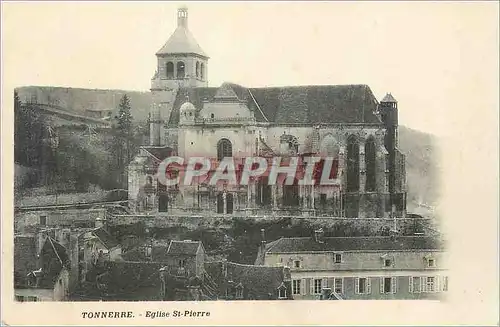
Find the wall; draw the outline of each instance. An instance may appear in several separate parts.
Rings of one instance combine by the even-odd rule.
[[[24,289],[14,289],[14,292],[15,296],[36,296],[38,299],[38,301],[54,301],[54,293],[52,289],[41,289],[31,288],[28,288]]]
[[[49,227],[62,226],[75,227],[79,224],[86,224],[90,226],[93,226],[96,219],[105,217],[106,209],[68,209],[66,210],[50,209],[45,210],[27,211],[15,213],[15,224],[17,232],[22,232],[30,227]],[[46,225],[44,226],[40,225],[40,216],[46,216]]]
[[[382,293],[380,287],[382,276],[379,274],[374,274],[370,277],[370,272],[361,276],[353,272],[349,275],[337,277],[343,279],[343,293],[340,294],[343,299],[348,300],[400,300],[404,299],[413,300],[425,299],[432,300],[439,300],[445,297],[446,293],[441,286],[433,292],[410,292],[409,283],[410,276],[431,276],[441,279],[440,285],[442,285],[443,278],[448,276],[446,272],[441,272],[437,274],[427,274],[420,272],[414,272],[413,275],[400,275],[396,272],[390,275],[383,275],[389,277],[396,277],[396,284],[395,293]],[[334,277],[326,277],[316,276],[312,277],[303,275],[292,275],[292,280],[301,280],[301,283],[305,283],[305,288],[303,294],[293,294],[295,300],[306,300],[319,299],[319,294],[313,294],[312,289],[313,279],[318,278],[326,280],[322,282],[322,286],[334,289]],[[356,294],[355,289],[355,278],[354,276],[370,278],[371,290],[370,294]]]
[[[68,299],[69,295],[69,273],[67,269],[63,268],[61,272],[57,281],[56,282],[54,287],[53,294],[54,301],[64,301]]]
[[[334,252],[310,253],[284,254],[276,254],[266,253],[265,265],[273,266],[279,263],[290,266],[293,274],[296,271],[336,271],[369,270],[393,271],[396,270],[422,270],[435,271],[439,269],[446,269],[446,257],[444,252],[432,250],[427,251],[376,251],[372,252],[350,251],[340,251],[342,258],[342,263],[334,263]],[[435,260],[436,268],[427,268],[427,261],[425,257],[431,255]],[[384,254],[393,261],[392,267],[384,267]],[[301,268],[297,269],[292,265],[293,260],[301,260]]]

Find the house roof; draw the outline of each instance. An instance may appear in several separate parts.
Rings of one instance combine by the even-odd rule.
[[[34,236],[22,235],[17,235],[14,239],[14,282],[16,286],[25,284],[26,278],[29,273],[37,269],[38,265],[37,266],[38,260],[36,252],[36,240]]]
[[[322,244],[310,237],[292,238],[282,238],[271,243],[266,248],[266,253],[287,253],[310,252],[351,251],[395,251],[399,250],[403,251],[408,250],[439,250],[443,249],[443,242],[436,238],[425,236],[398,236],[394,237],[324,237]]]
[[[233,83],[224,83],[220,88],[208,87],[187,89],[182,87],[177,93],[169,120],[169,126],[177,126],[179,119],[179,110],[188,95],[190,101],[199,111],[202,107],[204,101],[217,101],[216,95],[235,96],[241,101],[246,102],[248,107],[254,111],[255,117],[258,122],[269,122],[279,124],[298,124],[347,123],[381,124],[380,120],[375,113],[377,108],[378,102],[368,86],[364,85],[299,86],[256,88],[247,88]]]
[[[169,245],[167,251],[167,255],[172,255],[170,254],[179,255],[196,255],[198,249],[201,245],[201,241],[187,241],[189,240],[182,241],[178,241],[172,240]]]
[[[246,289],[250,295],[256,299],[268,299],[268,294],[276,294],[277,290],[284,282],[284,274],[283,267],[273,267],[265,266],[247,265],[223,261],[218,261],[214,262],[205,262],[205,269],[211,280],[220,292],[224,292],[224,286],[227,281],[232,281],[232,285],[236,286],[240,284]],[[227,268],[227,277],[224,275]]]
[[[105,246],[109,249],[113,248],[119,245],[119,242],[109,233],[104,229],[102,228],[97,228],[92,231],[92,233],[100,239]]]
[[[42,265],[42,270],[43,274],[38,286],[41,288],[52,289],[57,281],[62,270],[70,267],[70,260],[65,247],[60,244],[55,240],[50,237],[47,237],[41,251]]]
[[[106,262],[105,266],[106,270],[105,276],[103,280],[106,284],[108,288],[107,292],[113,295],[116,300],[122,299],[137,300],[157,300],[159,295],[161,282],[159,271],[163,263],[153,262],[136,262],[124,261],[122,262]],[[156,291],[151,292],[151,288],[156,289]]]
[[[204,52],[187,27],[179,25],[174,32],[163,46],[156,54],[158,56],[173,54],[195,54],[203,57],[208,58],[205,52]]]
[[[161,161],[168,157],[172,155],[173,149],[170,147],[166,146],[162,147],[156,146],[144,146],[140,147],[146,151],[155,158]]]

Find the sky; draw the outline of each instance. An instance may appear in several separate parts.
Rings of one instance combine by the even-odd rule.
[[[498,66],[498,3],[412,2],[251,2],[247,3],[213,2],[142,2],[81,2],[77,3],[18,2],[2,4],[2,37],[4,82],[12,86],[36,85],[135,90],[148,90],[156,65],[155,52],[161,48],[176,27],[176,9],[185,4],[189,10],[189,28],[210,59],[208,65],[209,86],[219,86],[224,80],[251,87],[329,84],[368,84],[379,101],[389,91],[399,101],[400,123],[411,128],[438,135],[446,135],[450,124],[467,122],[452,113],[457,110],[474,110],[475,106],[494,106],[499,74],[491,74]],[[475,100],[470,101],[472,92]]]

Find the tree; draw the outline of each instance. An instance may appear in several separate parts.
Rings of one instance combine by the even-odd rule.
[[[34,166],[40,168],[44,157],[44,152],[45,150],[43,145],[44,135],[46,128],[42,115],[32,106],[23,106],[18,95],[17,90],[14,93],[14,132],[14,141],[15,161],[19,164],[32,167]]]
[[[129,96],[125,95],[120,99],[118,116],[116,118],[116,125],[113,126],[114,130],[114,138],[113,147],[111,152],[115,159],[115,167],[112,168],[119,174],[120,184],[124,185],[123,178],[123,174],[129,162],[131,161],[134,154],[133,146],[134,136],[131,111]]]

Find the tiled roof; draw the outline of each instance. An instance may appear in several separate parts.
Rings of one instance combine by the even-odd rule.
[[[14,281],[15,285],[23,285],[27,283],[26,278],[28,274],[38,268],[38,260],[36,252],[36,240],[34,236],[29,236],[19,235],[14,237]]]
[[[229,94],[226,88],[231,87],[238,99],[247,103],[248,107],[252,109],[258,122],[273,122],[279,124],[288,124],[303,123],[310,124],[333,123],[355,123],[382,124],[374,112],[377,108],[377,101],[369,87],[365,85],[300,86],[290,87],[248,88],[238,85],[225,82],[221,88],[224,90],[223,94]],[[177,126],[179,119],[179,109],[187,96],[199,111],[202,107],[204,100],[212,101],[220,88],[204,88],[180,89],[177,94],[169,121],[169,126]]]
[[[182,26],[178,26],[174,32],[164,45],[155,55],[182,54],[196,54],[206,58],[209,58],[197,42],[194,37],[191,33],[186,27]]]
[[[424,236],[398,236],[396,237],[324,237],[322,243],[315,241],[312,237],[292,238],[282,238],[274,242],[266,249],[266,253],[287,253],[333,251],[364,251],[421,250],[440,250],[444,248],[441,240],[432,237]]]
[[[108,249],[114,248],[115,247],[119,245],[118,241],[109,233],[105,230],[102,228],[98,228],[93,230],[93,234],[99,238]]]
[[[152,155],[157,159],[161,161],[170,156],[171,156],[173,149],[167,146],[163,147],[147,146],[140,147]]]
[[[205,269],[210,278],[218,289],[220,293],[224,292],[224,288],[226,285],[226,281],[232,281],[232,285],[236,286],[241,283],[249,296],[255,299],[269,299],[268,294],[276,295],[278,287],[283,284],[284,278],[283,267],[275,267],[263,266],[247,265],[229,262],[219,261],[217,262],[205,262]],[[224,269],[227,269],[227,277],[224,276]]]
[[[201,245],[201,242],[197,241],[178,241],[172,240],[167,250],[168,255],[172,254],[177,255],[196,255],[198,249]]]

